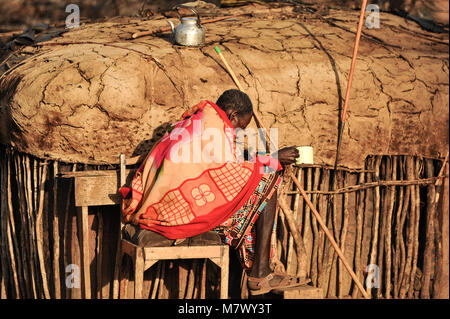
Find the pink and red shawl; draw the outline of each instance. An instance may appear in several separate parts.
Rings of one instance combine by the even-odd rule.
[[[181,116],[182,120],[175,124],[152,149],[138,170],[131,183],[131,193],[129,188],[122,188],[121,192],[124,198],[122,209],[126,222],[132,222],[144,228],[157,232],[170,239],[191,237],[210,230],[227,220],[247,201],[259,183],[263,174],[262,166],[271,162],[273,166],[274,160],[263,155],[252,161],[238,161],[235,142],[235,130],[223,110],[210,101],[203,101]],[[279,162],[275,160],[276,169],[280,168]]]

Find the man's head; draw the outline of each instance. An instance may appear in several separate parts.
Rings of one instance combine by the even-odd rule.
[[[252,103],[248,95],[243,92],[235,89],[231,89],[224,92],[219,98],[216,103],[226,114],[234,128],[238,128],[245,129],[251,121],[253,113],[252,110]]]

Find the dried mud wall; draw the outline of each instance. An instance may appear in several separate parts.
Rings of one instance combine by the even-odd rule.
[[[336,154],[339,115],[343,103],[352,53],[358,11],[329,11],[326,18],[299,15],[291,11],[282,15],[272,13],[255,15],[251,18],[239,17],[239,21],[220,22],[206,25],[206,45],[201,48],[187,48],[172,45],[169,34],[130,39],[132,32],[154,29],[168,24],[164,19],[142,20],[125,18],[109,22],[85,25],[50,41],[61,45],[46,45],[23,50],[32,56],[4,74],[0,80],[0,142],[36,156],[71,162],[98,164],[118,162],[118,154],[135,155],[146,151],[162,134],[169,123],[178,119],[182,112],[203,99],[215,101],[222,91],[236,87],[213,48],[218,44],[260,113],[266,126],[278,128],[279,145],[313,145],[316,163],[333,164]],[[367,154],[419,154],[432,157],[442,156],[448,148],[448,102],[449,88],[448,45],[422,30],[413,22],[383,13],[380,29],[365,29],[362,36],[349,105],[348,117],[342,138],[340,163],[348,167],[362,167]]]

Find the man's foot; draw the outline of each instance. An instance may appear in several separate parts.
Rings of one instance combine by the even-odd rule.
[[[282,290],[290,288],[302,286],[307,284],[311,280],[302,278],[296,276],[292,276],[284,273],[271,273],[265,277],[260,278],[252,277],[248,277],[247,286],[249,291],[251,295],[259,295],[267,293],[273,290]]]

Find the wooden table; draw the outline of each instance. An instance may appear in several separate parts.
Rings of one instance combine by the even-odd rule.
[[[81,265],[83,284],[84,298],[91,299],[90,261],[89,250],[89,235],[88,214],[90,206],[94,206],[115,205],[120,204],[121,200],[120,193],[118,193],[119,177],[118,170],[105,170],[103,171],[85,171],[61,173],[60,178],[74,178],[75,188],[75,205],[77,208],[77,217],[81,232],[80,241]]]

